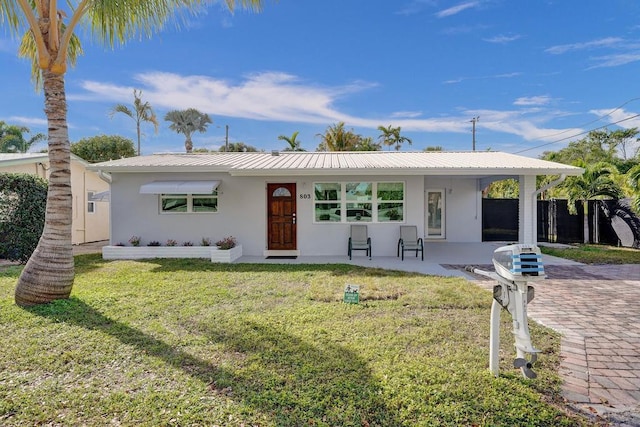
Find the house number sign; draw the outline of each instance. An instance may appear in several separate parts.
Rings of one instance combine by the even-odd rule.
[[[302,199],[311,199],[311,194],[307,193],[301,193],[300,195],[299,193],[299,198]]]

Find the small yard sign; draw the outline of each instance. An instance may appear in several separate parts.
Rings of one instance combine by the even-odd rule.
[[[359,285],[347,284],[345,288],[343,303],[358,304],[359,302],[359,291],[360,287]]]

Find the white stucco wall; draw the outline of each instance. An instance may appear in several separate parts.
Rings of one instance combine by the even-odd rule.
[[[267,248],[266,205],[266,183],[296,182],[297,188],[297,246],[301,255],[346,255],[350,223],[313,223],[313,182],[354,181],[354,177],[339,176],[325,177],[270,178],[260,177],[234,177],[224,174],[181,173],[147,174],[133,174],[113,174],[111,190],[111,244],[126,243],[133,236],[141,236],[143,245],[155,240],[165,244],[168,239],[174,239],[180,244],[188,240],[197,245],[204,236],[214,241],[232,234],[242,245],[244,255],[261,256]],[[219,212],[211,214],[159,214],[159,196],[139,194],[140,185],[159,180],[220,180],[219,195]],[[389,176],[384,177],[360,176],[357,181],[404,181],[406,185],[406,209],[405,224],[417,225],[420,234],[424,234],[424,178]],[[399,237],[399,223],[367,223],[373,243],[373,254],[379,256],[395,256],[397,241]],[[309,194],[312,198],[300,198],[300,194]]]
[[[425,189],[432,190],[436,190],[441,189],[445,191],[445,236],[444,240],[448,242],[480,242],[482,238],[482,226],[481,195],[476,178],[424,176]]]

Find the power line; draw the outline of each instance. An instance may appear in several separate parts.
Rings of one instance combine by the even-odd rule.
[[[615,125],[623,122],[640,116],[640,113],[620,120],[615,122],[609,123],[605,125],[586,131],[581,132],[570,136],[553,141],[533,147],[532,147],[512,153],[515,154],[519,154],[528,151],[536,149],[549,145],[553,144],[582,135],[587,134],[592,131],[602,129],[612,125]],[[619,106],[616,110],[612,110],[608,115],[612,114],[614,112],[623,106]],[[598,119],[596,121],[600,120],[602,117]]]

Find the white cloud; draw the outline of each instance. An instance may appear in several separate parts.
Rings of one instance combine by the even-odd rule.
[[[588,111],[591,113],[601,118],[601,122],[604,124],[611,124],[616,123],[616,125],[626,129],[635,127],[640,128],[640,117],[637,113],[625,111],[624,109],[619,108],[614,110],[599,109]]]
[[[398,15],[406,15],[404,16],[414,15],[419,13],[423,10],[425,6],[434,6],[434,0],[413,0],[402,6],[402,8],[395,13]]]
[[[513,104],[519,106],[534,106],[547,105],[551,101],[551,97],[545,95],[542,96],[522,97],[516,99]]]
[[[12,124],[20,124],[29,127],[29,126],[42,127],[47,127],[49,122],[44,118],[27,117],[21,116],[11,116],[5,121]]]
[[[494,75],[483,76],[471,77],[461,77],[454,79],[447,80],[442,83],[446,84],[452,84],[459,83],[463,81],[472,80],[497,79],[506,78],[510,78],[517,77],[523,74],[520,72],[514,72],[510,73],[505,73]]]
[[[452,16],[457,14],[463,11],[468,9],[477,7],[481,3],[478,1],[471,1],[463,3],[457,5],[440,11],[436,13],[436,17],[441,18]]]
[[[505,44],[519,39],[522,37],[519,35],[513,35],[509,36],[503,35],[500,35],[489,38],[482,39],[485,41],[490,43]]]
[[[399,111],[391,114],[390,118],[416,118],[421,116],[423,112],[419,111]]]
[[[640,61],[640,51],[632,53],[625,53],[609,55],[591,58],[591,59],[595,61],[599,61],[599,63],[593,66],[589,67],[589,69],[607,67],[614,67],[628,64],[634,62]]]
[[[552,54],[562,54],[571,51],[590,49],[599,48],[607,48],[616,46],[625,40],[615,37],[609,37],[585,42],[568,44],[552,46],[544,51]]]
[[[128,86],[92,81],[82,82],[84,93],[68,95],[68,99],[105,103],[123,102],[130,104],[134,87],[142,90],[144,99],[152,104],[160,117],[165,110],[196,108],[211,115],[256,120],[325,125],[342,121],[350,127],[374,129],[381,125],[401,126],[404,131],[418,132],[461,133],[470,132],[470,118],[482,115],[482,120],[477,127],[519,136],[527,140],[543,139],[553,134],[558,134],[558,129],[545,128],[544,123],[558,117],[557,113],[544,112],[537,108],[521,109],[510,111],[488,110],[478,111],[464,110],[434,118],[421,118],[422,111],[398,111],[375,117],[359,117],[342,112],[335,106],[338,99],[345,98],[350,94],[363,92],[377,84],[369,82],[356,82],[340,86],[329,87],[310,84],[291,74],[276,72],[264,72],[245,76],[242,80],[234,82],[209,76],[194,75],[184,76],[163,71],[136,75],[137,85]],[[540,96],[520,99],[520,105],[540,105],[545,103],[550,97]],[[513,77],[520,73],[493,75],[485,78]]]

